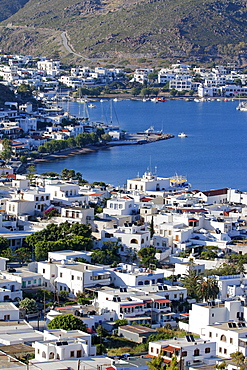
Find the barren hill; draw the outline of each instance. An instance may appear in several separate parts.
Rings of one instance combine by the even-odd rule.
[[[146,58],[157,62],[163,59],[173,60],[175,59],[201,61],[231,61],[236,60],[244,63],[247,56],[246,32],[247,28],[247,0],[117,0],[113,1],[107,0],[29,0],[21,9],[1,23],[0,32],[0,46],[3,51],[39,54],[55,57],[66,57],[67,53],[62,44],[60,35],[62,31],[66,31],[71,47],[76,53],[104,61],[116,62],[133,59]],[[72,57],[67,55],[67,59]]]

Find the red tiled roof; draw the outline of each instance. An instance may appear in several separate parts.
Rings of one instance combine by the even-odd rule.
[[[167,352],[174,353],[176,349],[175,347],[169,345],[165,347],[161,346],[163,347],[161,348]]]
[[[178,210],[184,213],[197,213],[206,212],[206,210],[202,208],[202,209],[182,208],[178,208]]]
[[[207,196],[214,196],[227,194],[228,188],[224,188],[222,189],[218,189],[214,190],[204,191],[202,193]]]
[[[99,193],[101,192],[97,193],[88,194],[91,196],[96,195],[94,196],[99,195],[104,195],[106,193],[103,192]]]
[[[5,178],[12,179],[16,179],[16,175],[14,174],[8,174],[4,176]]]
[[[149,354],[148,355],[144,355],[144,357],[151,358],[152,360],[153,357],[157,357]],[[168,364],[169,363],[172,361],[168,359],[163,359],[163,362]]]
[[[96,333],[95,332],[92,328],[87,328],[87,333],[92,334]]]
[[[143,197],[145,198],[143,198],[139,201],[143,202],[147,202],[153,200],[153,198]]]

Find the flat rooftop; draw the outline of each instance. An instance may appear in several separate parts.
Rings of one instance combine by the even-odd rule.
[[[216,325],[211,325],[211,326],[219,329],[224,330],[240,333],[247,333],[247,326],[243,327],[238,327],[237,323],[236,322],[236,327],[228,327],[230,326],[227,324],[231,324],[234,322],[223,322],[225,323],[214,324]]]
[[[124,330],[138,334],[149,333],[153,333],[157,332],[157,330],[146,327],[139,325],[127,325],[119,327]]]
[[[76,370],[78,369],[78,359],[71,359],[69,360],[58,360],[43,362],[38,362],[34,360],[30,361],[35,365],[35,369],[39,368],[41,370],[69,370],[67,369]],[[111,366],[112,361],[113,360],[104,356],[96,356],[98,357],[81,358],[80,361],[80,369],[89,370],[96,370],[99,365],[102,370],[106,370],[106,368]]]

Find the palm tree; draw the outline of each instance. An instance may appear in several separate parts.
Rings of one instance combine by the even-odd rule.
[[[206,301],[211,298],[212,299],[216,299],[218,295],[219,291],[219,290],[216,279],[215,281],[215,278],[211,278],[207,277],[209,278],[201,278],[198,282],[197,288],[197,292],[198,298],[203,300]]]
[[[149,369],[152,370],[165,370],[165,366],[164,361],[161,355],[160,355],[156,357],[153,357],[151,361],[148,364]]]
[[[187,290],[188,297],[189,296],[197,299],[197,294],[198,282],[200,279],[200,277],[198,273],[193,267],[189,267],[188,272],[182,277],[181,281],[183,285]]]

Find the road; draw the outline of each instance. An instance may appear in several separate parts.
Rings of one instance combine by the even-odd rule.
[[[74,55],[82,58],[89,61],[96,61],[96,59],[91,59],[79,54],[75,53],[69,45],[68,42],[66,32],[62,32],[61,35],[62,40],[63,44],[63,45],[68,52],[74,54]]]

